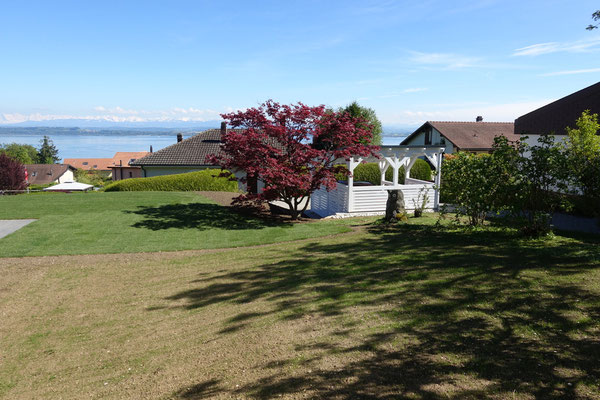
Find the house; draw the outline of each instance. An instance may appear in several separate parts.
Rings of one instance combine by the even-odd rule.
[[[495,136],[504,136],[513,141],[519,140],[519,136],[514,134],[514,124],[507,122],[483,122],[482,117],[477,117],[476,122],[430,121],[426,122],[401,142],[401,146],[442,146],[446,148],[446,153],[451,153],[459,151],[465,151],[478,153],[491,151]]]
[[[31,185],[46,185],[56,183],[62,183],[68,181],[74,181],[74,173],[76,169],[70,165],[66,164],[26,164],[24,165],[28,178],[28,183]]]
[[[181,134],[177,134],[177,143],[157,151],[149,154],[142,158],[130,163],[131,166],[137,166],[141,168],[143,177],[150,177],[164,175],[185,173],[212,168],[220,168],[220,166],[208,163],[206,158],[211,155],[221,155],[221,137],[232,130],[226,128],[226,122],[222,122],[220,129],[212,129],[201,132],[189,138],[184,140]],[[262,189],[262,183],[256,179],[248,183],[248,191],[257,192]],[[245,176],[245,171],[235,171],[234,174],[238,179]],[[240,190],[246,190],[247,186],[239,182]]]
[[[226,130],[225,125],[220,129],[212,129],[201,132],[189,138],[184,140],[181,134],[177,134],[177,143],[149,154],[141,158],[134,161],[129,165],[141,168],[143,177],[150,177],[164,175],[176,174],[203,170],[209,168],[219,168],[219,166],[207,163],[207,156],[221,153],[221,135],[225,134]]]
[[[581,115],[583,111],[588,110],[592,113],[600,114],[600,82],[566,96],[547,105],[530,112],[516,119],[514,125],[514,132],[516,135],[529,137],[524,141],[531,145],[537,144],[537,139],[542,135],[550,134],[555,135],[558,141],[565,140],[567,133],[565,127],[575,127],[575,122]]]
[[[140,166],[129,165],[138,159],[142,158],[149,154],[149,152],[144,151],[142,152],[116,152],[109,167],[112,172],[112,178],[114,181],[131,178],[137,178],[142,177],[142,170]]]

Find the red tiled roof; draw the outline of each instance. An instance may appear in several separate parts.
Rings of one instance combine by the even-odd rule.
[[[103,170],[107,171],[110,170],[109,165],[111,165],[113,160],[112,158],[71,158],[63,160],[65,164],[69,164],[78,169],[89,170],[95,169],[96,170]]]
[[[116,152],[112,160],[113,160],[112,165],[117,166],[129,166],[130,162],[132,162],[136,160],[144,157],[151,153],[144,151],[142,152]]]

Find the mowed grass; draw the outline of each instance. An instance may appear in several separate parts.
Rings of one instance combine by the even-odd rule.
[[[109,193],[88,193],[0,196],[0,219],[39,219],[24,228],[0,240],[0,257],[138,252],[235,247],[295,240],[344,232],[349,229],[336,221],[300,224],[280,223],[241,215],[216,204],[194,193],[186,192],[113,192]]]
[[[0,259],[0,396],[12,399],[46,398],[173,399],[236,398],[435,399],[527,399],[600,399],[600,254],[598,237],[567,235],[541,240],[523,240],[515,230],[492,227],[473,231],[432,227],[432,217],[389,228],[372,225],[368,219],[356,220],[353,233],[252,248],[164,253]]]

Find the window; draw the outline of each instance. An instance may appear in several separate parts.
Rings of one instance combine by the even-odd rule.
[[[88,162],[83,162],[83,165],[88,165]]]
[[[129,178],[132,178],[132,173],[130,170],[129,174]]]
[[[427,145],[431,145],[432,141],[432,135],[431,128],[427,128],[425,131],[425,139],[424,144]]]

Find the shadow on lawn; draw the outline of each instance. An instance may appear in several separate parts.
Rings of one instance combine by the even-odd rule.
[[[265,264],[249,270],[218,273],[214,276],[193,281],[197,288],[172,295],[171,300],[187,299],[186,308],[194,309],[222,302],[243,303],[265,299],[273,306],[267,313],[242,313],[226,322],[220,334],[229,334],[270,313],[286,320],[316,314],[341,328],[321,341],[296,344],[290,358],[262,365],[267,376],[243,387],[230,395],[243,394],[263,399],[309,390],[317,398],[434,398],[531,397],[548,399],[600,397],[600,289],[596,283],[589,285],[577,275],[600,267],[600,253],[596,241],[525,241],[510,231],[437,231],[426,227],[405,225],[392,228],[371,228],[370,235],[346,237],[342,243],[327,244],[311,243],[292,251],[284,261],[268,263],[282,254],[265,254]],[[355,315],[361,307],[370,307],[366,312],[384,318],[377,332],[365,330],[359,314],[355,323],[342,325],[339,316]],[[311,354],[302,364],[315,370],[307,374],[299,370],[292,376],[280,366],[293,363],[293,357],[299,352]],[[337,356],[338,368],[320,370],[316,367],[321,360]],[[336,335],[347,340],[335,340]]]
[[[125,212],[143,216],[145,219],[134,224],[133,227],[155,230],[161,230],[173,228],[184,229],[193,229],[202,230],[215,228],[232,230],[261,229],[266,227],[281,226],[286,227],[291,225],[281,221],[253,216],[247,213],[238,212],[230,208],[214,204],[198,203],[190,203],[188,204],[172,204],[155,207],[140,206],[138,210]]]

